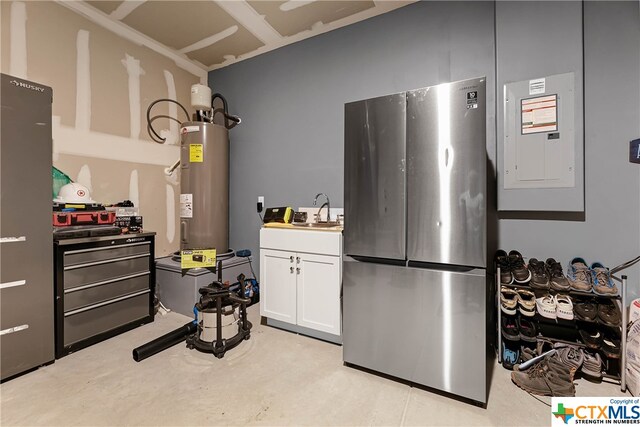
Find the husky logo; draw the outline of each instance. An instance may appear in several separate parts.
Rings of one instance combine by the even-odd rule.
[[[34,90],[40,92],[44,92],[45,90],[44,88],[36,86],[27,83],[16,81],[18,80],[12,80],[9,82],[17,87],[28,88],[26,89]]]
[[[146,239],[144,238],[130,238],[126,240],[126,243],[130,243],[143,241]]]

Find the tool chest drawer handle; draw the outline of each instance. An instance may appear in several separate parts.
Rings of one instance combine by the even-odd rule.
[[[106,301],[96,304],[74,310],[64,313],[64,317],[67,317],[107,305],[109,305],[121,301],[133,298],[148,293],[150,293],[151,289],[147,289],[135,293],[123,296]]]
[[[133,243],[113,246],[107,246],[96,248],[84,249],[65,251],[64,254],[67,255],[93,252],[105,250],[110,250],[129,247],[145,245],[150,245],[150,242],[141,242],[137,243]]]
[[[141,254],[111,259],[81,264],[74,265],[70,266],[65,266],[63,271],[67,271],[82,268],[100,265],[122,261],[141,258],[145,257],[149,257],[150,253]]]
[[[64,294],[67,294],[83,290],[108,284],[126,280],[138,277],[149,275],[151,271],[146,271],[140,273],[132,274],[111,279],[97,282],[64,290]]]

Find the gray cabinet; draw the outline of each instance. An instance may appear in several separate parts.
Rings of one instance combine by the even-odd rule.
[[[63,240],[55,242],[56,336],[56,354],[57,358],[143,324],[153,321],[154,315],[153,301],[155,288],[154,249],[154,233],[143,233],[118,236],[110,236]]]
[[[0,346],[0,379],[4,380],[50,362],[54,361],[54,312],[53,273],[51,249],[52,153],[51,119],[52,115],[52,89],[38,84],[3,74],[1,78],[0,153]]]

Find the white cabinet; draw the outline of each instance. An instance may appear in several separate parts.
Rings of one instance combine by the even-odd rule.
[[[340,342],[341,330],[341,261],[342,235],[338,232],[268,229],[262,229],[261,233],[260,274],[261,292],[260,305],[261,315],[267,318],[269,324],[274,324],[270,320],[277,321],[277,326],[301,333]],[[324,253],[310,253],[315,250]]]
[[[287,323],[296,324],[296,313],[297,309],[296,294],[295,253],[286,251],[276,250],[261,249],[260,254],[260,281],[261,287],[260,310],[261,316],[267,317]]]

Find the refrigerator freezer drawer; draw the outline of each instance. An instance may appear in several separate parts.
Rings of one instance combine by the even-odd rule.
[[[360,366],[480,402],[486,402],[487,343],[486,334],[486,279],[484,270],[473,270],[468,273],[462,273],[357,262],[345,257],[343,264],[343,356],[345,362]]]

